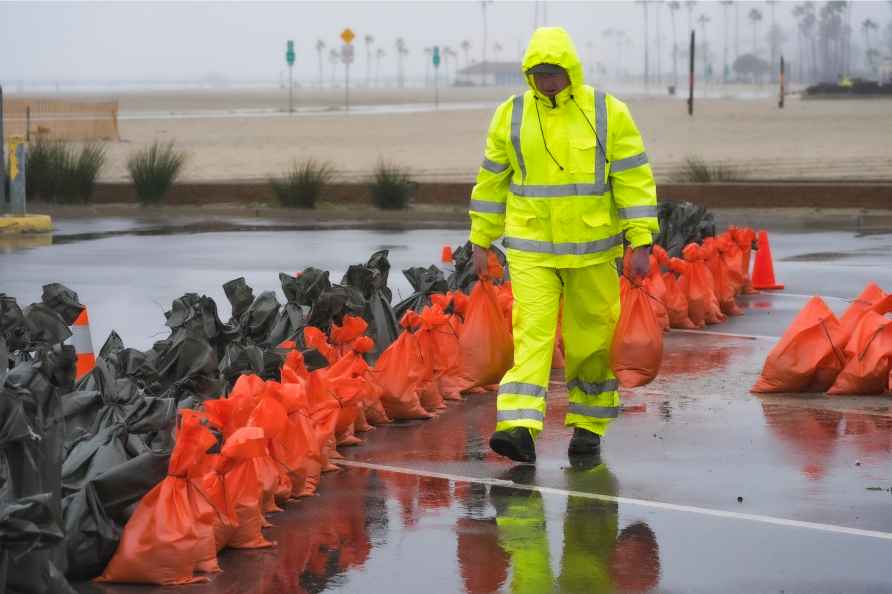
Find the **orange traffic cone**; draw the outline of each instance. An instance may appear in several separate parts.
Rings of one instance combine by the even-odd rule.
[[[84,308],[78,316],[71,327],[72,336],[69,340],[71,345],[75,347],[77,357],[76,368],[76,379],[79,380],[93,369],[96,363],[89,324],[89,320],[86,307]]]
[[[441,263],[447,263],[452,262],[454,258],[452,249],[450,245],[443,245],[441,253]]]
[[[766,230],[761,230],[758,235],[758,247],[752,277],[752,284],[753,288],[761,290],[776,290],[783,289],[784,285],[776,282],[773,267],[773,260]]]

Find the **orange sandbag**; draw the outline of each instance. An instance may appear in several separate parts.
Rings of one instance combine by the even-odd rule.
[[[460,355],[460,345],[459,338],[462,321],[459,315],[455,313],[455,293],[450,293],[443,295],[432,295],[433,304],[440,307],[447,317],[447,324],[441,327],[438,332],[434,332],[434,339],[444,370],[439,379],[440,390],[445,400],[461,400]]]
[[[671,328],[686,329],[693,329],[697,327],[689,316],[689,306],[687,297],[674,273],[671,270],[663,273],[663,281],[666,288],[666,295],[665,302]]]
[[[827,393],[833,395],[877,395],[885,393],[889,388],[890,361],[892,363],[892,320],[872,311],[868,311],[862,317],[845,350],[848,361]]]
[[[746,275],[744,269],[743,253],[735,240],[730,228],[728,231],[717,238],[717,246],[721,258],[726,268],[728,280],[731,286],[734,295],[742,294],[746,280]]]
[[[753,289],[750,273],[751,254],[756,236],[755,231],[750,228],[737,228],[732,226],[728,228],[731,236],[737,244],[741,252],[741,268],[744,279],[744,283],[742,287],[742,293],[747,294],[752,294],[758,292]]]
[[[338,358],[338,354],[335,348],[331,345],[323,332],[318,328],[311,326],[304,327],[304,342],[307,347],[313,348],[319,352],[326,360],[330,364],[334,363]]]
[[[488,281],[480,280],[472,289],[460,335],[462,393],[474,388],[498,384],[513,362],[513,340],[506,321],[499,306],[496,287]]]
[[[614,373],[623,387],[631,388],[645,385],[653,380],[657,375],[662,361],[663,347],[662,331],[652,308],[648,302],[651,298],[642,286],[635,285],[623,277],[621,281],[621,314],[615,330],[611,352],[611,362]]]
[[[264,537],[261,531],[265,524],[262,511],[263,487],[257,473],[254,460],[267,455],[267,440],[263,431],[258,427],[243,427],[232,434],[224,443],[216,469],[217,474],[223,477],[223,486],[227,503],[237,519],[236,525],[230,531],[219,525],[217,532],[218,547],[223,540],[226,547],[247,549],[269,547],[274,545]]]
[[[846,363],[840,344],[842,334],[840,323],[821,297],[814,296],[804,307],[768,355],[759,378],[750,391],[757,393],[799,392],[824,392],[830,387]]]
[[[727,267],[719,251],[717,239],[711,237],[704,239],[703,250],[705,260],[713,279],[715,294],[722,313],[730,316],[742,315],[743,312],[736,303],[734,298],[735,292],[729,277]]]
[[[216,439],[209,429],[202,425],[199,415],[191,411],[181,411],[180,423],[169,465],[168,476],[143,497],[125,527],[115,554],[102,574],[96,581],[172,585],[206,582],[208,578],[194,575],[196,571],[220,570],[215,561],[217,550],[214,535],[214,524],[217,511],[211,504],[198,481],[188,476],[189,468],[202,463],[209,449],[215,445]]]
[[[389,417],[395,419],[427,419],[434,416],[421,405],[418,392],[419,385],[423,379],[423,363],[420,349],[416,335],[410,331],[405,330],[380,356],[374,368],[373,375],[374,381],[382,390],[380,399]]]
[[[677,258],[671,258],[670,263],[670,271],[678,273],[677,286],[679,290],[686,298],[688,305],[688,317],[696,328],[703,328],[706,323],[705,321],[708,297],[706,291],[698,281],[693,276],[693,267],[690,262]]]
[[[316,441],[319,446],[321,459],[321,471],[326,472],[335,468],[330,465],[330,458],[335,448],[335,432],[341,406],[333,395],[329,384],[322,369],[311,372],[307,386],[307,390],[310,418],[312,422]]]
[[[670,329],[670,322],[668,312],[666,305],[666,296],[667,290],[661,273],[661,269],[657,259],[654,255],[650,255],[650,265],[649,272],[644,281],[644,286],[651,298],[649,301],[650,305],[653,309],[660,327],[664,330]],[[627,250],[627,255],[631,255],[631,250]]]
[[[684,259],[690,264],[690,272],[688,280],[689,296],[689,307],[692,300],[698,302],[702,301],[704,307],[703,318],[706,324],[717,324],[725,321],[726,317],[722,312],[715,291],[715,285],[713,277],[705,261],[706,254],[701,246],[691,242],[683,250]],[[697,323],[693,313],[689,312],[693,321]]]
[[[868,311],[872,309],[879,303],[884,303],[887,296],[885,292],[874,282],[869,282],[862,291],[860,295],[853,300],[840,319],[840,324],[843,332],[842,336],[846,346],[859,323],[862,316]],[[887,313],[881,309],[877,313]]]

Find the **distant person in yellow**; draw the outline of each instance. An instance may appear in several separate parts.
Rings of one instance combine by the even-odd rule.
[[[569,447],[569,454],[590,454],[599,451],[601,437],[619,409],[618,385],[609,363],[609,351],[620,307],[616,260],[622,257],[624,240],[634,249],[630,275],[641,277],[648,272],[650,246],[658,229],[655,183],[641,137],[625,103],[583,83],[583,69],[571,38],[563,28],[537,28],[530,41],[522,66],[530,90],[511,98],[497,108],[490,125],[483,162],[471,197],[470,210],[474,265],[479,274],[486,270],[487,250],[500,236],[507,253],[513,291],[514,364],[499,386],[497,425],[489,446],[498,453],[519,462],[535,462],[534,439],[543,428],[558,312],[563,298],[563,330],[569,403],[565,423],[575,429]]]

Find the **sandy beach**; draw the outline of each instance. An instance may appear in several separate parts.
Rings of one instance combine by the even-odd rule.
[[[485,133],[493,108],[514,90],[490,88],[449,88],[440,90],[441,110],[433,111],[433,89],[358,89],[351,92],[353,112],[343,112],[343,90],[298,89],[295,94],[296,115],[287,115],[287,91],[279,90],[151,92],[119,94],[121,142],[109,143],[109,162],[102,176],[106,180],[126,180],[125,162],[129,153],[157,139],[172,140],[189,154],[184,180],[254,179],[282,173],[293,161],[311,157],[333,163],[340,179],[349,180],[367,177],[381,158],[407,167],[417,180],[471,180],[481,159]],[[803,100],[791,95],[782,111],[768,88],[753,89],[745,100],[717,97],[697,99],[695,117],[688,117],[684,99],[615,92],[628,103],[639,125],[658,179],[668,180],[687,156],[698,155],[709,161],[731,164],[744,179],[892,179],[892,153],[887,140],[892,137],[892,101],[880,99]]]

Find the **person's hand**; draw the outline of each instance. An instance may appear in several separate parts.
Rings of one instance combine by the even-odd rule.
[[[650,269],[650,246],[641,246],[632,250],[631,261],[631,269],[628,275],[634,280],[642,280],[648,276]]]
[[[472,259],[474,271],[475,273],[480,279],[488,277],[488,260],[489,250],[475,244],[472,244]]]

